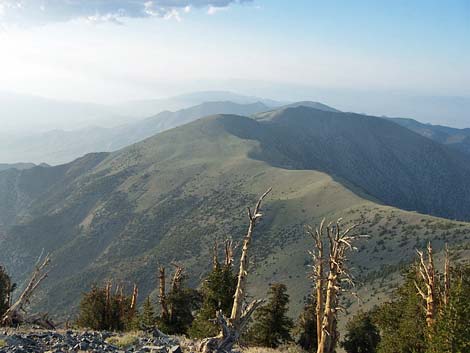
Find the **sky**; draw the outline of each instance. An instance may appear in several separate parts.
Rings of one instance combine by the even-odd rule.
[[[0,0],[0,91],[18,92],[57,99],[110,103],[133,99],[156,98],[197,90],[225,89],[279,99],[291,100],[311,98],[338,97],[345,92],[367,92],[423,96],[470,97],[470,0],[401,0],[387,1],[365,0],[294,0]]]

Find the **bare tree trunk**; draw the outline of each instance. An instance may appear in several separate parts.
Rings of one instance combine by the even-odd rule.
[[[7,292],[6,302],[8,307],[11,307],[12,303],[12,286],[11,281],[8,281]]]
[[[111,305],[111,296],[112,282],[110,281],[109,280],[106,284],[105,290],[106,300],[105,307],[106,305],[106,312],[109,313]]]
[[[161,315],[162,319],[166,320],[168,317],[168,309],[166,297],[166,280],[165,267],[160,265],[159,270],[159,301],[161,308]]]
[[[323,239],[324,219],[321,223],[319,228],[314,232],[309,228],[308,232],[311,234],[315,242],[315,251],[310,252],[315,261],[313,278],[315,277],[317,302],[316,310],[317,322],[317,353],[334,353],[339,338],[337,330],[337,314],[340,309],[338,297],[340,293],[345,290],[344,283],[353,284],[351,276],[345,265],[347,250],[353,250],[352,241],[365,236],[360,235],[354,236],[348,235],[356,226],[355,224],[344,231],[341,230],[341,218],[333,226],[331,222],[326,228],[329,246],[329,252],[327,256],[324,252]],[[323,268],[325,262],[329,263],[327,269]],[[325,284],[325,270],[327,270],[327,276]]]
[[[314,269],[313,278],[315,279],[316,313],[316,317],[317,345],[320,340],[322,335],[323,303],[324,295],[323,297],[324,289],[324,274],[323,265],[324,261],[323,246],[323,242],[322,238],[324,222],[325,220],[323,219],[320,225],[320,227],[315,229],[315,231],[310,227],[307,228],[307,232],[311,235],[314,240],[316,252],[310,252],[314,260]]]
[[[435,298],[436,294],[435,271],[433,259],[433,252],[432,247],[429,241],[427,248],[427,264],[424,258],[423,252],[417,250],[418,256],[420,261],[418,270],[424,282],[426,289],[424,292],[415,281],[415,287],[417,288],[418,292],[426,303],[426,323],[429,329],[433,325],[435,321],[436,307],[436,302]]]
[[[43,280],[47,278],[49,272],[44,272],[45,268],[50,264],[50,257],[47,255],[42,263],[38,262],[29,282],[17,301],[11,305],[5,313],[2,319],[2,324],[8,326],[16,326],[25,323],[34,323],[49,329],[54,326],[51,321],[47,318],[47,314],[31,316],[26,316],[24,315],[26,307],[30,302],[31,297]]]
[[[445,245],[445,253],[444,274],[444,284],[443,303],[446,308],[447,307],[450,297],[450,263],[449,252],[447,242]]]
[[[234,253],[234,249],[233,240],[231,239],[226,239],[224,245],[225,258],[225,262],[224,263],[226,267],[232,266],[233,262]]]
[[[234,297],[234,301],[230,318],[226,319],[220,310],[217,314],[216,321],[222,329],[218,336],[204,339],[201,343],[199,348],[199,352],[208,353],[224,353],[231,352],[232,348],[238,341],[241,333],[249,320],[252,314],[265,300],[254,300],[243,311],[243,306],[246,295],[246,283],[248,271],[248,266],[249,262],[248,253],[255,227],[262,216],[260,209],[263,200],[271,191],[271,187],[261,196],[257,203],[253,213],[248,207],[249,225],[247,233],[244,239],[242,252],[240,262],[237,285]],[[230,257],[226,255],[226,263]]]
[[[130,309],[133,314],[135,313],[137,303],[138,293],[138,289],[137,284],[134,283],[133,291],[131,301]]]
[[[181,288],[181,283],[183,279],[184,275],[184,267],[174,262],[171,264],[175,267],[175,271],[172,280],[172,284],[171,284],[173,293],[174,292],[177,291]]]
[[[219,259],[218,255],[219,247],[217,239],[214,240],[213,253],[213,270],[217,270],[219,267],[220,266]]]
[[[175,272],[174,272],[171,284],[171,291],[174,293],[180,290],[182,281],[184,276],[184,267],[178,264],[173,262],[172,265],[175,266]],[[174,318],[174,308],[172,303],[170,301],[170,305],[168,305],[168,313],[170,322],[173,322]]]
[[[261,204],[264,198],[271,192],[271,187],[259,199],[255,207],[254,213],[248,208],[249,225],[247,233],[244,239],[238,276],[238,280],[230,319],[231,319],[235,326],[240,319],[242,312],[242,307],[245,296],[247,274],[249,262],[248,252],[254,230],[258,220],[262,217],[260,210]]]

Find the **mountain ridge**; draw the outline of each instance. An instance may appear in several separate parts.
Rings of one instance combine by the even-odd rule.
[[[461,151],[467,154],[470,154],[470,128],[459,129],[446,126],[429,124],[425,124],[413,119],[405,118],[386,118],[417,133],[433,140]]]
[[[199,277],[210,268],[210,255],[214,238],[232,237],[240,241],[246,230],[245,208],[270,186],[274,190],[265,204],[263,221],[258,227],[253,246],[257,266],[251,280],[260,282],[283,281],[291,287],[294,311],[300,308],[310,283],[303,276],[310,241],[303,229],[306,224],[316,225],[322,218],[334,219],[341,216],[346,223],[361,223],[360,231],[373,237],[363,244],[361,255],[351,258],[363,276],[387,264],[395,266],[414,257],[415,248],[432,238],[438,251],[447,240],[452,247],[467,244],[470,236],[470,224],[401,210],[384,204],[383,198],[374,197],[364,185],[358,187],[349,176],[317,169],[327,164],[321,154],[338,149],[344,153],[354,147],[357,155],[365,154],[358,161],[382,168],[382,172],[372,177],[383,177],[394,168],[386,168],[387,160],[381,164],[362,150],[359,142],[366,139],[357,132],[377,131],[368,138],[402,154],[394,137],[383,138],[391,129],[407,135],[420,146],[431,146],[444,153],[448,149],[395,124],[375,118],[342,113],[322,112],[310,108],[300,107],[281,110],[273,120],[261,121],[234,115],[215,115],[160,133],[116,152],[91,154],[66,165],[12,172],[0,172],[0,208],[11,210],[0,228],[0,256],[11,273],[21,282],[41,252],[50,252],[54,265],[36,307],[64,315],[77,305],[81,291],[95,283],[110,279],[127,284],[138,282],[142,295],[155,294],[154,276],[157,265],[180,261],[189,269],[190,285],[197,285]],[[266,287],[250,285],[250,292],[260,294]],[[348,170],[348,162],[332,154],[333,165],[344,162]],[[296,259],[285,262],[286,248]],[[433,170],[418,170],[414,173],[433,175]],[[336,123],[346,121],[345,130],[338,130]],[[343,139],[350,134],[357,136],[348,144]],[[434,203],[423,196],[422,203]],[[423,167],[421,163],[412,163],[414,168]],[[288,273],[303,274],[289,277]],[[352,125],[355,129],[346,135]]]

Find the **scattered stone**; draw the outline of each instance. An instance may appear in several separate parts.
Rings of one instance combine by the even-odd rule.
[[[0,340],[5,341],[5,346],[0,347],[0,353],[40,353],[44,352],[51,353],[84,352],[107,353],[145,353],[182,353],[178,340],[172,337],[168,336],[157,330],[150,333],[145,337],[139,338],[138,343],[131,347],[120,348],[106,342],[107,339],[118,334],[107,332],[76,332],[69,330],[62,334],[54,331],[6,334],[8,333],[0,334]]]
[[[169,348],[168,353],[182,353],[181,347],[178,345],[174,346],[173,346]]]

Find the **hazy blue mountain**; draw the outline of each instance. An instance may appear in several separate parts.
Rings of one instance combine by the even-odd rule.
[[[470,155],[470,128],[460,129],[440,125],[424,124],[413,119],[401,118],[388,118],[391,120],[421,135],[443,144],[459,150]]]
[[[37,165],[33,164],[34,163],[22,163],[8,164],[0,163],[0,171],[6,170],[9,169],[15,169],[20,170],[29,169]]]
[[[128,119],[111,107],[97,104],[89,103],[66,101],[61,101],[28,95],[0,92],[0,120],[2,127],[1,133],[12,132],[23,136],[46,131],[52,129],[75,129],[84,127],[97,122],[101,122],[102,124],[115,125]]]
[[[303,106],[305,107],[312,108],[324,111],[336,112],[340,112],[340,111],[327,105],[323,104],[319,102],[307,101],[298,101],[300,102],[296,102],[282,106],[281,108],[290,108]]]
[[[360,231],[371,235],[371,239],[360,244],[361,253],[352,257],[353,265],[364,275],[385,266],[394,266],[415,258],[415,248],[433,239],[437,251],[447,240],[452,247],[469,244],[470,224],[404,211],[399,208],[455,219],[470,220],[470,157],[384,119],[356,114],[323,111],[302,106],[274,111],[256,119],[234,115],[215,115],[163,132],[113,153],[90,154],[68,164],[54,167],[36,167],[25,170],[10,169],[0,173],[0,257],[18,281],[23,280],[41,251],[52,252],[53,267],[36,304],[41,308],[64,314],[76,306],[82,291],[95,283],[110,278],[130,285],[137,281],[143,299],[156,288],[155,273],[158,264],[168,264],[174,260],[184,262],[190,273],[190,283],[197,284],[201,274],[210,269],[213,239],[229,235],[240,241],[246,230],[246,206],[251,206],[259,194],[271,186],[274,191],[266,201],[263,211],[265,217],[256,231],[253,254],[258,266],[250,278],[255,283],[286,282],[292,290],[292,307],[300,308],[311,284],[305,276],[311,239],[304,233],[304,225],[318,223],[323,217],[334,218],[343,216],[346,222],[361,222]],[[264,294],[263,284],[249,290]]]
[[[342,111],[357,112],[378,116],[385,115],[389,117],[412,117],[420,121],[427,123],[449,126],[459,128],[470,128],[470,96],[434,96],[416,95],[403,92],[360,89],[354,89],[315,89],[307,90],[309,96],[316,97],[316,100],[329,103],[336,108]],[[287,95],[290,89],[289,87],[285,87],[283,92]]]
[[[186,123],[208,115],[223,113],[249,115],[270,109],[266,105],[260,102],[242,104],[226,101],[222,102],[208,102],[174,112],[165,111],[146,119],[141,120],[112,128],[92,127],[71,131],[55,130],[19,138],[7,138],[0,140],[0,162],[11,163],[23,161],[38,163],[44,162],[55,165],[68,162],[87,153],[113,151],[142,140],[157,133]]]
[[[262,103],[269,107],[277,107],[283,105],[284,103],[269,99],[251,96],[243,95],[227,91],[202,91],[184,94],[162,99],[154,99],[130,101],[120,104],[117,106],[120,111],[133,116],[146,117],[165,110],[174,111],[184,109],[201,104],[205,102],[226,101],[242,104]]]
[[[291,103],[289,104],[283,105],[274,109],[268,110],[254,115],[253,117],[256,119],[262,119],[265,117],[269,117],[274,112],[285,109],[290,108],[304,107],[316,109],[321,111],[334,112],[340,112],[340,111],[334,108],[324,104],[318,102],[308,101],[300,101],[298,102]]]

